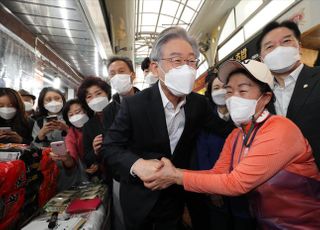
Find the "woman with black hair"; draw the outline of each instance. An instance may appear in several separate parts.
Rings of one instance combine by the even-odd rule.
[[[100,158],[100,153],[102,145],[103,139],[104,124],[103,121],[108,119],[103,117],[103,110],[109,103],[111,96],[111,87],[104,81],[100,78],[96,77],[87,77],[81,84],[78,89],[77,96],[85,109],[94,113],[93,117],[91,117],[87,123],[83,127],[83,134],[84,156],[84,161],[91,179],[106,179],[102,172],[104,171],[103,165]]]
[[[78,184],[82,182],[87,181],[87,179],[82,162],[83,158],[83,146],[82,127],[89,119],[88,113],[83,108],[79,100],[77,99],[70,99],[65,105],[62,111],[63,118],[69,127],[68,132],[65,138],[65,143],[67,151],[64,155],[52,153],[51,151],[50,155],[53,160],[57,162],[60,169],[60,172],[58,180],[58,188],[60,191],[69,188],[74,185]]]
[[[0,143],[20,143],[29,144],[32,140],[32,132],[33,120],[26,117],[24,105],[20,96],[16,91],[10,88],[0,88]]]
[[[62,112],[63,118],[68,126],[69,126],[68,133],[65,138],[66,147],[71,158],[72,162],[69,166],[70,167],[76,166],[78,162],[82,164],[84,158],[83,137],[82,128],[89,119],[93,114],[89,110],[89,112],[84,109],[82,105],[78,99],[72,99],[67,101],[64,107]]]
[[[214,164],[218,158],[224,144],[225,138],[209,132],[203,131],[200,135],[198,139],[197,145],[198,167],[201,170],[210,169]],[[226,90],[224,89],[224,85],[218,78],[216,73],[210,73],[209,77],[210,76],[205,93],[205,95],[208,99],[212,105],[213,115],[225,120],[229,120],[229,114],[226,105],[225,98]]]
[[[49,87],[47,87],[42,89],[39,96],[38,102],[37,119],[35,123],[33,128],[32,135],[34,139],[34,144],[39,147],[48,147],[51,142],[63,140],[63,137],[67,135],[68,127],[63,120],[61,112],[63,107],[65,103],[65,98],[63,94],[59,90]]]

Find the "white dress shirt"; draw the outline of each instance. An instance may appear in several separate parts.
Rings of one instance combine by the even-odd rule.
[[[173,153],[180,138],[184,129],[185,123],[185,115],[184,106],[186,102],[185,98],[181,101],[178,104],[176,108],[174,108],[173,104],[170,102],[164,93],[159,82],[158,85],[163,105],[165,114],[167,128],[170,142],[171,152],[172,153]]]
[[[230,116],[229,112],[228,112],[224,114],[221,113],[217,107],[217,112],[219,117],[225,121],[229,121],[230,117]]]
[[[181,101],[178,104],[176,108],[174,108],[173,104],[170,102],[164,93],[162,89],[159,81],[158,85],[165,114],[166,122],[167,129],[169,137],[171,154],[173,154],[173,153],[180,138],[184,129],[185,123],[185,117],[184,106],[186,102],[185,98]],[[133,172],[133,168],[135,164],[137,161],[131,166],[130,170],[130,174],[135,177],[136,176]]]
[[[275,106],[276,114],[284,116],[286,117],[289,104],[296,84],[297,79],[303,67],[303,64],[302,64],[298,67],[292,72],[284,79],[284,87],[281,87],[277,81],[275,81],[274,85],[274,89],[273,91],[275,95],[276,99]]]

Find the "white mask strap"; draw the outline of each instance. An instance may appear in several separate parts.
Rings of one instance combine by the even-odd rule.
[[[160,69],[165,75],[166,73],[162,68],[160,65],[160,62],[157,62],[159,70]],[[164,80],[160,78],[162,77],[158,76],[159,80],[163,82],[164,84]]]
[[[254,117],[257,113],[258,114],[264,111],[264,107],[263,110],[260,112],[260,111],[253,114],[252,117],[252,121],[254,121]],[[257,102],[256,106],[257,106],[259,101],[264,95],[263,93],[257,100]]]

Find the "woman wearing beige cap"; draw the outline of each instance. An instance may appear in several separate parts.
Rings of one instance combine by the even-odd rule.
[[[153,190],[165,188],[173,184],[182,184],[185,190],[195,192],[233,196],[247,194],[250,202],[252,213],[257,219],[261,229],[320,229],[320,174],[315,163],[310,146],[296,125],[287,118],[270,114],[266,108],[268,103],[272,103],[273,95],[271,88],[273,87],[273,77],[265,64],[252,60],[241,62],[230,60],[221,65],[219,72],[219,78],[224,83],[227,91],[226,102],[231,118],[238,127],[228,136],[218,161],[211,170],[201,171],[193,171],[178,169],[173,166],[170,161],[164,158],[165,166],[155,174],[151,175],[145,186]]]

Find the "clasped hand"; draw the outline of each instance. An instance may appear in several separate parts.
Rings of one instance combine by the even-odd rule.
[[[133,166],[133,173],[140,178],[144,182],[144,186],[152,190],[159,190],[164,189],[168,187],[173,184],[182,184],[182,171],[174,167],[170,160],[166,158],[162,158],[161,160],[154,159],[150,160],[139,159]]]

